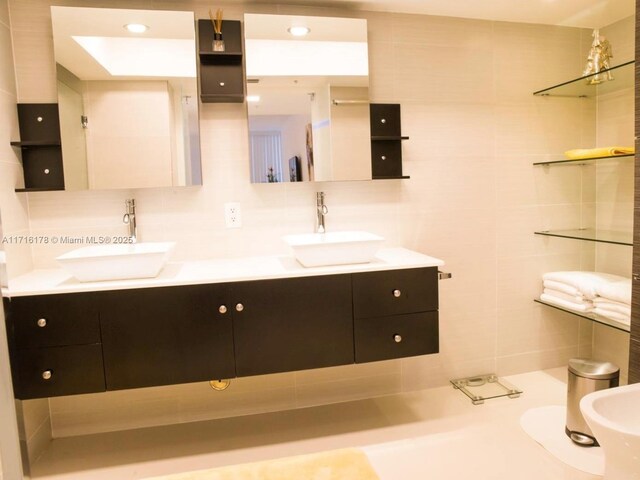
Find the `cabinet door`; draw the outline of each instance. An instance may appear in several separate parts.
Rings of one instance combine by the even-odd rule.
[[[438,311],[427,312],[381,317],[377,317],[362,319],[358,317],[355,321],[355,343],[356,363],[362,363],[397,358],[438,353],[439,345]]]
[[[360,273],[353,274],[353,292],[354,314],[355,318],[366,318],[438,310],[438,281],[437,268],[433,267],[411,269]]]
[[[101,322],[107,390],[111,390],[202,381],[235,377],[232,324],[230,311],[221,314],[219,307],[224,304],[227,297],[227,286],[204,285],[199,286],[173,287],[115,291],[105,295],[101,311]]]
[[[233,286],[234,310],[234,331],[237,376],[245,376],[324,367],[354,363],[353,327],[351,297],[351,280],[349,275],[326,276],[237,283]],[[236,307],[237,303],[243,305],[240,312]]]
[[[16,352],[13,371],[15,395],[20,399],[41,398],[57,396],[101,392],[105,390],[102,349],[100,343],[91,345],[84,345],[21,349]]]
[[[7,326],[13,333],[16,345],[20,348],[27,348],[57,346],[91,344],[100,343],[99,316],[95,293],[81,294],[46,295],[17,297],[10,300],[5,299],[7,322]]]

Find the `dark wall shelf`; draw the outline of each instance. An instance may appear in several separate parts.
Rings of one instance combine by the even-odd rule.
[[[378,141],[397,140],[409,140],[409,136],[372,136],[371,139],[373,141]]]
[[[399,104],[370,104],[371,151],[372,159],[372,176],[373,180],[384,179],[401,179],[409,177],[403,175],[402,166],[402,149],[401,142],[410,138],[401,134],[401,113]]]
[[[13,141],[15,142],[10,142],[11,146],[24,148],[33,147],[43,147],[62,146],[60,141],[55,142],[49,141]]]
[[[29,192],[63,190],[65,189],[58,109],[58,104],[17,104],[19,127],[21,140],[10,142],[12,146],[20,148],[22,159],[25,187],[16,189],[15,192]]]
[[[213,27],[210,20],[200,19],[198,24],[199,80],[201,102],[206,103],[243,103],[245,96],[243,58],[242,25],[240,21],[227,20],[222,23],[222,36],[225,43],[225,52],[213,52],[212,45],[214,34]]]
[[[409,176],[403,175],[401,176],[379,176],[372,178],[375,180],[385,180],[404,179],[408,179],[412,178]]]

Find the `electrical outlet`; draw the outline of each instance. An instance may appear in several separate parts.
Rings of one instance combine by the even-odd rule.
[[[225,218],[226,228],[240,228],[242,225],[241,210],[240,203],[234,202],[225,203]]]

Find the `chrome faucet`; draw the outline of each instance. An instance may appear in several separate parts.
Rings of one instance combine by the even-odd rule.
[[[129,199],[125,200],[126,212],[123,217],[123,223],[127,225],[129,230],[128,234],[131,239],[132,243],[136,243],[137,239],[137,231],[136,210],[135,199]]]
[[[325,228],[325,216],[328,212],[328,209],[324,202],[325,194],[324,192],[317,192],[316,197],[317,220],[316,229],[316,233],[325,233],[326,229]]]

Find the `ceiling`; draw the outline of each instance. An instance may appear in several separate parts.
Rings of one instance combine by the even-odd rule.
[[[288,3],[349,8],[355,10],[383,11],[469,18],[516,22],[595,28],[604,27],[635,13],[635,0],[293,0]],[[271,0],[255,0],[251,3],[275,3]]]

